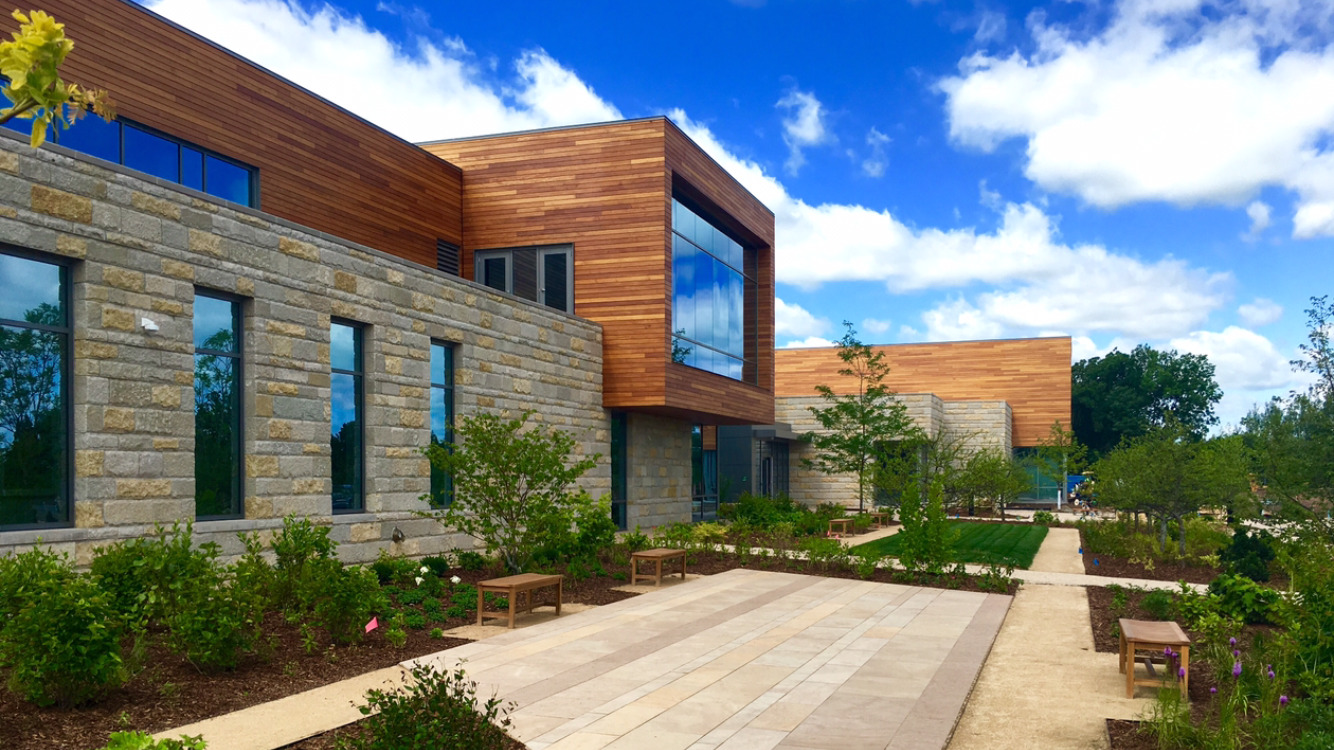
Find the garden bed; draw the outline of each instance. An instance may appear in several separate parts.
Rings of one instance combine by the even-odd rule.
[[[1191,583],[1208,584],[1221,572],[1217,567],[1202,565],[1194,565],[1176,562],[1157,562],[1149,564],[1101,553],[1095,553],[1090,550],[1081,528],[1081,547],[1083,551],[1083,563],[1086,574],[1109,577],[1134,578],[1147,580],[1174,581],[1184,580]]]

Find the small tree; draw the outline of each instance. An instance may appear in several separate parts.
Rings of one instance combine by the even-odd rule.
[[[914,476],[903,496],[900,511],[901,528],[899,532],[899,561],[908,571],[935,574],[942,573],[953,558],[953,545],[957,533],[949,526],[944,505],[942,482],[938,479],[926,480],[919,476]]]
[[[846,333],[838,343],[838,357],[845,364],[837,373],[855,381],[855,392],[840,395],[829,385],[820,385],[815,388],[827,405],[823,407],[808,407],[822,429],[804,436],[816,449],[816,457],[803,459],[803,466],[829,474],[855,474],[858,482],[858,508],[864,511],[866,490],[872,472],[884,445],[919,435],[905,405],[895,400],[894,393],[883,383],[890,369],[882,354],[859,341],[850,322],[845,321]]]
[[[974,453],[968,460],[963,472],[963,478],[960,483],[965,490],[970,503],[970,509],[980,500],[991,507],[993,516],[998,509],[1003,517],[1008,505],[1016,501],[1030,485],[1028,471],[1011,456],[998,448],[987,448]]]
[[[1087,455],[1087,447],[1080,443],[1073,430],[1066,430],[1058,419],[1053,422],[1048,434],[1039,444],[1036,457],[1036,468],[1042,475],[1059,483],[1060,493],[1063,498],[1067,490],[1069,474],[1082,472]]]
[[[539,550],[556,539],[567,538],[578,516],[594,502],[586,493],[572,489],[572,485],[597,463],[598,455],[582,459],[572,458],[575,440],[569,433],[551,428],[528,426],[531,410],[512,420],[486,413],[464,417],[454,430],[457,442],[451,446],[432,445],[424,449],[433,465],[453,478],[454,501],[444,509],[421,513],[482,542],[489,553],[497,554],[510,571],[521,572]]]
[[[64,35],[64,26],[42,11],[34,11],[26,15],[16,9],[11,16],[22,24],[10,41],[0,42],[0,72],[9,80],[2,93],[9,99],[11,106],[0,110],[0,125],[16,118],[33,120],[30,142],[35,149],[45,141],[47,128],[54,124],[67,128],[89,109],[108,120],[114,118],[113,105],[105,91],[87,89],[60,78],[59,68],[75,44]]]

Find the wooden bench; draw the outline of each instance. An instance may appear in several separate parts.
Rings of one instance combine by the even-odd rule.
[[[829,520],[829,535],[840,534],[845,535],[850,535],[853,522],[853,518],[836,518]]]
[[[496,579],[485,580],[477,584],[478,596],[478,625],[482,625],[485,617],[507,617],[508,628],[513,629],[515,625],[516,604],[522,594],[526,594],[526,605],[522,611],[531,612],[533,608],[533,591],[554,586],[556,590],[555,615],[560,616],[563,591],[563,576],[526,573]],[[507,595],[508,601],[508,613],[486,613],[485,608],[485,596],[487,592]]]
[[[1161,659],[1167,671],[1172,671],[1173,667],[1165,652],[1169,648],[1180,654],[1179,667],[1185,670],[1185,676],[1176,680],[1184,701],[1188,696],[1189,662],[1190,640],[1176,622],[1143,621],[1128,619],[1119,619],[1120,639],[1120,654],[1119,661],[1121,672],[1126,675],[1126,698],[1133,698],[1135,685],[1160,686],[1162,681],[1154,675],[1153,658]],[[1135,679],[1135,661],[1139,652],[1146,652],[1143,658],[1150,679]]]
[[[660,586],[662,581],[664,561],[680,559],[680,574],[683,582],[686,578],[686,551],[677,549],[661,548],[632,552],[631,557],[632,577],[631,586],[641,580],[653,580],[656,586]],[[639,572],[639,562],[654,562],[654,570],[653,574]]]
[[[882,512],[870,512],[869,515],[876,529],[882,528],[888,524],[892,518],[892,513]]]

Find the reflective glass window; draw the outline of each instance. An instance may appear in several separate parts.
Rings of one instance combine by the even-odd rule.
[[[546,306],[563,311],[570,311],[568,288],[569,254],[563,251],[549,251],[542,253],[543,291],[543,301]]]
[[[204,156],[199,150],[183,146],[181,150],[181,183],[185,186],[199,191],[204,191]]]
[[[127,124],[124,128],[124,165],[129,167],[172,182],[180,182],[180,145],[176,142]]]
[[[228,161],[210,155],[205,157],[205,192],[228,201],[244,205],[253,205],[251,189],[251,171]]]
[[[481,262],[482,266],[478,280],[484,285],[502,292],[509,292],[509,285],[508,266],[509,260],[507,256],[483,258]]]
[[[331,326],[331,455],[332,507],[334,512],[352,512],[364,509],[363,480],[363,410],[362,331],[360,327],[335,321]]]
[[[120,147],[121,125],[114,121],[108,122],[93,114],[86,114],[69,128],[58,133],[56,139],[61,146],[112,162],[120,163],[121,159]]]
[[[431,430],[430,441],[432,445],[450,446],[453,441],[452,431],[454,420],[454,348],[447,343],[431,342],[430,409]],[[452,481],[449,475],[432,463],[430,478],[430,504],[435,507],[446,507],[452,500]]]
[[[707,220],[674,199],[673,204],[673,324],[672,328],[673,360],[737,379],[744,377],[747,279],[744,275],[744,248]]]
[[[68,367],[70,330],[66,302],[68,275],[64,267],[24,257],[0,254],[0,415],[0,528],[69,524],[69,414]]]
[[[241,455],[242,421],[241,397],[240,302],[199,293],[196,297],[194,308],[195,374],[194,378],[196,443],[195,460],[196,516],[200,519],[238,517],[242,515]]]

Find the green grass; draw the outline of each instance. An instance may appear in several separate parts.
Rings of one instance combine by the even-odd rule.
[[[1045,526],[1021,524],[969,522],[949,522],[950,528],[958,533],[954,542],[953,557],[962,562],[986,564],[992,562],[1003,564],[1012,564],[1017,568],[1029,568],[1048,530]],[[853,549],[867,549],[882,555],[898,556],[899,539],[898,534],[859,545]]]

